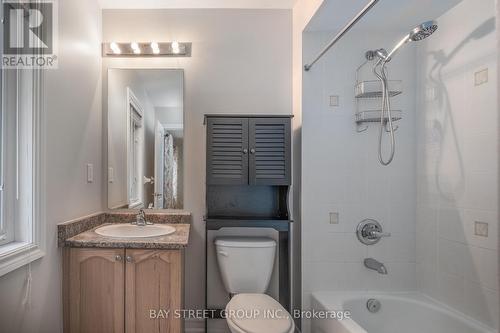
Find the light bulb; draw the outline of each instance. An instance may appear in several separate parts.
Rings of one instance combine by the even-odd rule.
[[[141,52],[140,48],[139,47],[138,43],[134,42],[133,41],[130,45],[132,49],[134,54],[140,54]]]
[[[154,54],[159,54],[160,52],[159,46],[157,42],[151,42],[151,44],[150,45],[152,50]]]
[[[113,52],[113,53],[117,54],[121,54],[121,51],[117,43],[115,42],[111,42],[110,45],[110,47]]]
[[[172,52],[176,54],[180,52],[180,46],[178,42],[176,41],[175,41],[171,43]]]

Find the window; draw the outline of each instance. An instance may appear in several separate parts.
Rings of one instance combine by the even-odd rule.
[[[41,70],[33,69],[7,69],[3,68],[1,72],[0,88],[1,92],[0,137],[0,276],[6,273],[43,256],[42,245],[42,231],[40,217],[40,155],[41,135],[40,137],[42,94],[42,75]],[[0,17],[4,16],[1,8]],[[4,40],[0,40],[1,48]],[[0,31],[2,37],[4,31]]]

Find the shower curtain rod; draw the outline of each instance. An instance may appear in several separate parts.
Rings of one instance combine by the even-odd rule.
[[[342,29],[319,54],[311,63],[304,66],[304,71],[309,71],[314,64],[338,41],[373,7],[379,0],[371,0],[354,18],[345,25]]]

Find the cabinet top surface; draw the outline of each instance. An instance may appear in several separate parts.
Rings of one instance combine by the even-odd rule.
[[[295,116],[291,114],[205,114],[205,118],[211,118],[215,117],[226,118],[292,118]]]
[[[58,224],[57,228],[58,236],[58,246],[61,247],[68,246],[67,240],[84,232],[89,231],[105,224],[112,223],[127,223],[134,222],[138,211],[126,210],[121,210],[119,211],[115,211],[103,213],[98,213]],[[146,210],[146,216],[147,220],[156,224],[185,224],[189,225],[191,222],[191,213],[184,211]]]
[[[68,247],[104,248],[130,248],[153,249],[182,249],[188,247],[190,228],[190,224],[177,223],[175,224],[167,224],[177,229],[174,233],[167,235],[153,237],[135,238],[122,238],[108,237],[97,234],[94,230],[104,225],[100,225],[87,231],[85,231],[65,240],[64,245]]]

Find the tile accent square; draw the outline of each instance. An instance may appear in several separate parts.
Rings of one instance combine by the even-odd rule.
[[[329,223],[332,224],[339,224],[339,213],[337,212],[330,212],[329,215]]]
[[[479,221],[475,221],[474,224],[474,233],[476,236],[487,237],[488,237],[488,223]]]

